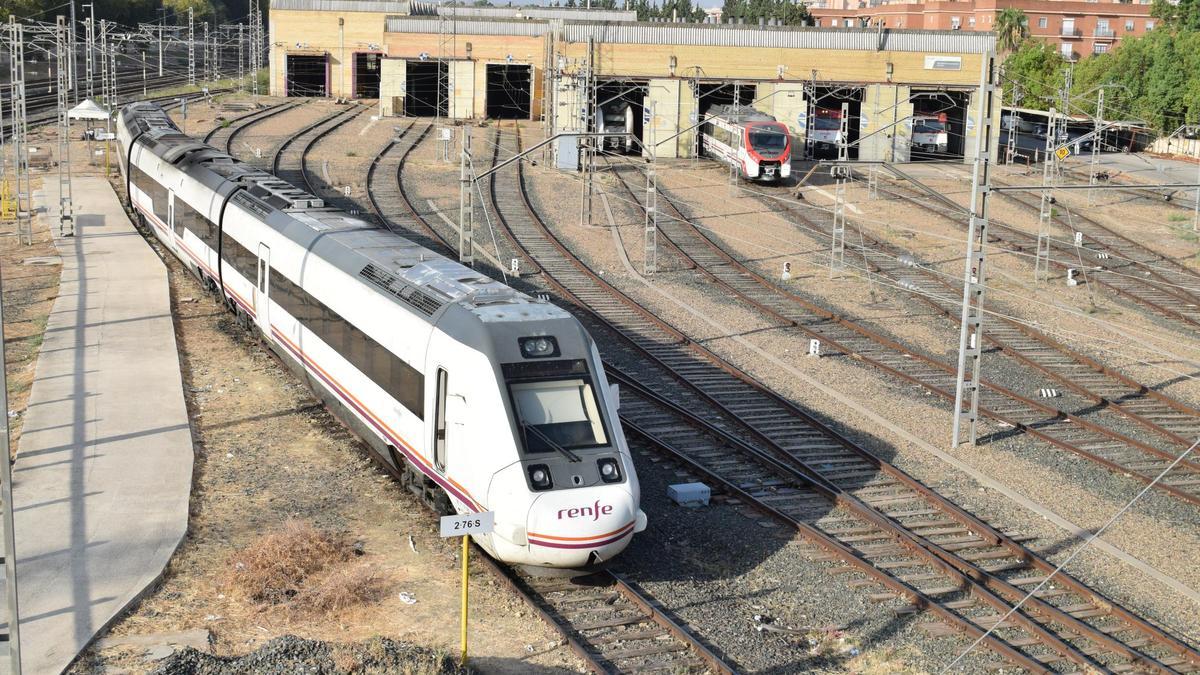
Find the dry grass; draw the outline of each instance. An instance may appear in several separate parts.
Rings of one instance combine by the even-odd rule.
[[[846,665],[848,671],[857,675],[920,675],[926,672],[909,665],[919,656],[914,647],[905,647],[898,649],[879,649],[870,651],[850,660]]]
[[[322,592],[322,578],[313,578],[328,569],[346,562],[351,557],[351,548],[345,539],[335,533],[319,530],[308,522],[290,519],[279,528],[253,544],[235,552],[230,558],[225,582],[234,594],[262,605],[284,605],[303,595],[311,599],[330,603],[329,594],[333,592],[333,585]],[[346,587],[345,581],[338,585]]]
[[[290,604],[294,611],[301,613],[339,613],[353,606],[371,603],[381,600],[386,594],[389,578],[382,570],[371,564],[366,563],[329,570],[324,575],[305,584]]]

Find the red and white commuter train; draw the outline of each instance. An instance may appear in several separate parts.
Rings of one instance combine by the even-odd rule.
[[[708,155],[734,167],[743,178],[773,183],[788,177],[791,171],[792,143],[788,128],[771,116],[751,108],[731,106],[713,106],[705,115],[704,122],[701,126],[702,150]]]
[[[137,102],[122,109],[117,122],[122,164],[132,207],[165,246],[280,356],[410,489],[444,513],[494,512],[494,532],[474,537],[493,556],[505,562],[551,568],[586,569],[613,558],[646,526],[637,479],[617,413],[618,393],[608,383],[594,342],[575,318],[553,304],[530,297],[391,232],[324,205],[322,200],[180,132],[158,105]]]

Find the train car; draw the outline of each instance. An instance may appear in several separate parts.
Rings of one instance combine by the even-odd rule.
[[[835,158],[839,145],[843,142],[841,131],[842,115],[841,110],[817,107],[808,123],[806,139],[809,157],[822,156],[832,154]]]
[[[596,114],[596,130],[601,133],[633,133],[635,112],[633,107],[628,101],[618,100],[600,108]],[[605,151],[628,154],[635,150],[635,142],[633,136],[612,136],[603,138],[601,148]]]
[[[774,182],[790,176],[792,141],[787,127],[771,116],[751,108],[728,106],[714,106],[705,114],[704,123],[701,127],[702,150],[708,155],[736,168],[740,176],[750,180]]]
[[[924,152],[930,154],[943,154],[947,152],[948,143],[947,113],[937,114],[916,114],[913,118],[911,141],[913,150]]]
[[[595,343],[572,315],[548,302],[532,298],[395,234],[325,205],[322,200],[181,133],[157,105],[137,102],[122,109],[117,123],[122,165],[132,208],[153,233],[211,291],[369,445],[377,460],[400,478],[400,482],[442,513],[494,512],[494,532],[474,537],[496,559],[515,564],[584,572],[615,557],[645,525],[637,479],[619,419],[617,390],[608,384]]]

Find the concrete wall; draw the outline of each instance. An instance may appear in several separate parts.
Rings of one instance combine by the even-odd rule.
[[[335,97],[350,97],[353,78],[353,54],[357,52],[379,51],[388,54],[384,37],[385,14],[368,12],[345,12],[299,11],[275,9],[269,15],[269,45],[270,94],[278,96],[284,95],[286,54],[290,52],[327,52],[330,60],[330,94]],[[338,27],[339,18],[344,19],[344,26]]]
[[[407,61],[403,59],[391,58],[384,58],[381,63],[381,80],[380,85],[381,115],[386,116],[398,116],[403,114],[404,102],[407,81],[406,74]]]
[[[476,90],[475,65],[472,61],[462,60],[449,63],[449,79],[450,97],[448,114],[451,118],[460,119],[471,119],[477,116],[476,111]]]
[[[917,52],[686,46],[680,45],[597,44],[598,66],[600,74],[639,77],[695,77],[698,73],[705,79],[727,79],[805,81],[815,79],[833,82],[859,83],[888,82],[888,63],[892,63],[893,73],[890,81],[902,83],[924,83],[954,86],[978,84],[980,54],[951,54],[962,62],[959,70],[935,70],[926,66],[926,53]],[[560,42],[556,47],[570,59],[582,60],[586,55],[586,44]],[[673,56],[676,64],[673,73],[670,64]],[[783,66],[783,78],[779,77],[779,66]]]

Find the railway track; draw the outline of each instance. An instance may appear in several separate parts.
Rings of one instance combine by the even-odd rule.
[[[1192,291],[1200,287],[1200,280],[1173,261],[1160,264],[1165,258],[1147,250],[1085,217],[1072,213],[1067,221],[1061,216],[1055,216],[1056,225],[1084,233],[1083,243],[1079,246],[1057,239],[1050,240],[1050,264],[1061,270],[1072,268],[1084,270],[1087,278],[1121,298],[1149,310],[1174,325],[1190,332],[1200,330],[1200,296]],[[926,195],[894,183],[890,188],[880,187],[881,192],[913,204],[926,211],[944,218],[962,228],[967,215],[963,206],[940,194],[929,200]],[[1028,256],[1036,256],[1038,237],[992,217],[989,221],[989,234],[1012,250]],[[1002,192],[996,194],[1027,210],[1040,211],[1039,204]],[[1182,285],[1170,280],[1183,280]]]
[[[275,104],[234,117],[211,129],[203,138],[203,142],[216,148],[223,150],[236,158],[237,154],[233,150],[233,139],[244,129],[258,122],[282,113],[299,105],[300,101],[288,101]]]
[[[1017,323],[998,318],[991,342],[1022,364],[1080,394],[1087,403],[1076,413],[1036,401],[994,381],[981,379],[980,411],[985,415],[1058,447],[1149,484],[1200,436],[1200,413],[1141,385]],[[678,256],[731,295],[752,306],[769,319],[918,386],[954,403],[956,366],[913,349],[775,285],[739,261],[693,223],[671,195],[660,189],[659,208],[668,217],[658,220],[659,236]],[[874,239],[863,252],[870,267],[904,287],[920,289],[917,296],[947,318],[957,319],[956,289],[942,277],[918,265],[902,263],[900,255]],[[1190,503],[1200,505],[1200,463],[1186,460],[1154,487]],[[1130,420],[1157,435],[1164,447],[1140,440],[1118,430]],[[620,170],[614,172],[629,201],[640,204],[645,200],[641,191],[631,188]],[[817,228],[795,205],[784,206],[811,229]],[[771,200],[774,209],[782,202]]]
[[[735,671],[661,610],[653,600],[612,571],[601,571],[581,579],[571,580],[530,576],[496,562],[482,553],[480,558],[490,572],[525,600],[545,622],[559,632],[568,646],[596,673],[654,673],[731,675]],[[400,188],[400,172],[404,160],[414,147],[427,137],[432,125],[422,123],[420,131],[413,132],[418,123],[412,122],[387,143],[372,161],[368,175],[368,198],[377,218],[389,229],[421,227],[417,221],[424,222]],[[356,115],[352,112],[343,112],[345,119],[324,127],[329,120],[323,120],[293,138],[296,142],[278,150],[273,165],[278,170],[283,153],[298,154],[291,161],[306,172],[304,157],[320,139]],[[388,199],[388,204],[404,202],[415,220],[407,221],[380,208],[380,199]],[[427,231],[425,240],[435,249],[450,253],[447,243],[435,232]],[[394,194],[377,179],[381,165],[396,184]],[[417,241],[416,232],[402,230],[404,236]],[[373,187],[386,191],[381,195],[374,194]]]
[[[682,453],[704,447],[697,435],[722,435],[726,443],[739,442],[746,463],[719,446],[700,458],[728,484],[753,486],[749,496],[768,509],[795,509],[790,517],[801,532],[893,595],[907,600],[906,611],[929,609],[952,631],[979,636],[1054,568],[1017,542],[950,504],[910,477],[814,419],[666,324],[596,276],[553,237],[529,204],[518,166],[514,172],[498,172],[492,184],[493,204],[507,233],[545,272],[545,280],[566,300],[590,311],[582,317],[596,335],[618,334],[627,354],[606,353],[606,367],[617,373],[624,358],[636,368],[637,378],[626,378],[623,391],[645,386],[638,394],[645,400],[670,391],[674,415],[693,415],[687,426],[649,416],[641,420],[649,436],[675,430],[684,435],[673,445]],[[1116,672],[1133,669],[1188,672],[1198,668],[1199,654],[1069,577],[1061,578],[1052,592],[1033,599],[985,642],[997,653],[1029,670],[1092,668]],[[622,392],[622,418],[639,427],[639,403]],[[837,513],[828,530],[817,526],[820,515]],[[496,143],[508,154],[516,152],[515,139]],[[740,438],[727,430],[737,428]]]
[[[294,132],[274,149],[269,160],[263,168],[270,171],[283,180],[293,185],[304,185],[309,189],[310,193],[316,195],[304,169],[305,157],[314,145],[327,134],[353,119],[360,111],[360,106],[354,105],[347,108],[337,109],[330,113]]]
[[[630,431],[763,511],[794,525],[802,534],[846,564],[840,571],[864,575],[860,583],[884,585],[886,598],[903,598],[902,613],[927,610],[939,618],[931,629],[980,636],[988,628],[998,628],[984,643],[1009,661],[1035,672],[1089,668],[1102,672],[1189,672],[1198,668],[1200,654],[1065,575],[1000,626],[995,622],[1023,594],[1054,568],[1019,544],[1016,537],[1003,535],[932,493],[914,480],[820,424],[695,344],[599,279],[554,240],[527,200],[519,172],[504,185],[498,172],[490,184],[491,202],[506,232],[523,253],[542,265],[544,280],[577,311],[594,335],[613,336],[606,344],[606,368],[622,386],[622,419]],[[424,217],[413,223],[448,250],[454,248]],[[637,371],[637,379],[623,376],[622,360]],[[831,475],[821,476],[808,462],[823,468]],[[672,402],[650,390],[674,394]]]
[[[614,572],[603,571],[581,579],[548,578],[525,575],[482,555],[490,570],[530,604],[545,622],[559,631],[572,651],[586,662],[594,673],[667,673],[685,675],[695,673],[731,674],[735,671],[657,607],[653,601]]]

